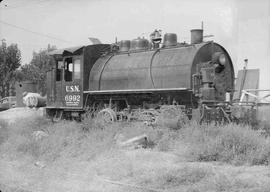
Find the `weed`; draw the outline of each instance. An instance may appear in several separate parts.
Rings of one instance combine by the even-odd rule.
[[[270,152],[269,150],[270,146],[269,139],[261,136],[259,132],[251,129],[251,127],[232,124],[224,125],[225,126],[217,125],[199,125],[193,124],[193,127],[186,127],[181,133],[184,140],[190,145],[190,149],[189,154],[195,158],[194,160],[205,161],[222,161],[237,164],[243,164],[247,163],[254,164],[269,164]]]

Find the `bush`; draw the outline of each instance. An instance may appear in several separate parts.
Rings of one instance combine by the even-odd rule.
[[[189,120],[187,116],[182,110],[182,109],[176,106],[170,105],[167,106],[165,105],[160,108],[161,112],[158,116],[156,122],[157,125],[168,128],[173,129],[180,129],[185,126],[189,123]]]
[[[39,142],[35,141],[32,135],[33,131],[43,130],[41,131],[47,132],[47,128],[51,125],[50,124],[45,118],[39,117],[40,118],[28,119],[20,119],[20,120],[13,123],[8,126],[6,124],[5,128],[0,130],[1,140],[2,145],[0,146],[0,150],[2,154],[5,154],[10,156],[11,157],[15,157],[23,155],[21,154],[29,155],[35,157],[39,156],[41,154]],[[4,130],[4,135],[3,133]]]
[[[208,125],[200,125],[193,123],[191,127],[186,127],[181,133],[184,140],[188,143],[190,148],[189,153],[195,160],[204,161],[221,161],[239,164],[249,163],[252,164],[268,164],[270,159],[270,150],[266,150],[270,148],[269,139],[264,138],[266,137],[261,136],[259,132],[251,129],[250,127],[233,124],[223,125],[225,126],[212,124]]]
[[[53,124],[43,118],[21,120],[14,123],[8,127],[4,122],[1,122],[0,137],[0,147],[1,153],[12,155],[28,155],[34,158],[41,158],[52,161],[58,158],[73,158],[77,157],[81,159],[88,160],[94,159],[100,154],[104,153],[117,148],[116,141],[117,135],[121,134],[124,140],[140,135],[145,134],[148,136],[148,140],[153,144],[154,150],[161,151],[172,151],[181,156],[185,159],[189,157],[194,161],[221,161],[236,164],[243,164],[248,163],[254,165],[264,164],[268,165],[270,161],[270,140],[260,135],[259,131],[252,130],[251,127],[232,124],[224,125],[204,124],[200,125],[195,122],[190,122],[187,124],[183,125],[182,129],[178,130],[158,126],[154,127],[137,122],[125,122],[109,124],[99,124],[93,119],[87,119],[80,123],[68,121],[63,121]],[[35,140],[32,135],[34,131],[39,131],[40,129],[50,135],[39,140]]]
[[[120,133],[124,134],[124,139],[128,139],[135,136],[146,133],[147,135],[151,135],[151,140],[156,140],[157,136],[155,135],[155,131],[140,123],[115,123],[107,125],[103,124],[99,124],[93,119],[84,120],[82,123],[67,121],[61,121],[54,124],[42,118],[35,119],[29,119],[16,122],[9,127],[8,130],[6,139],[0,149],[4,153],[10,156],[15,156],[13,157],[24,155],[36,158],[50,161],[54,161],[59,158],[66,159],[78,158],[82,160],[91,160],[97,157],[98,155],[116,148],[115,142],[116,144],[115,136]],[[33,136],[33,132],[41,130],[45,132],[50,136],[36,140]]]

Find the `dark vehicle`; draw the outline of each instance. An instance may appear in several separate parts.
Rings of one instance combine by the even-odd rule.
[[[9,110],[7,109],[14,108],[16,105],[16,97],[7,97],[0,99],[0,111]]]
[[[139,114],[144,114],[147,116],[153,116],[164,106],[173,106],[182,110],[191,118],[193,113],[200,111],[202,120],[204,114],[203,109],[216,108],[220,109],[214,112],[228,119],[226,113],[226,109],[227,105],[226,98],[232,98],[234,89],[234,68],[230,57],[226,50],[219,44],[212,41],[203,42],[203,29],[191,30],[191,43],[178,43],[176,34],[172,33],[164,34],[163,43],[158,30],[151,34],[151,42],[143,38],[134,39],[133,41],[125,40],[115,44],[99,44],[58,50],[51,53],[55,60],[55,65],[47,75],[47,114],[55,119],[64,118],[78,118],[86,112],[92,114],[103,114],[110,120],[138,118]]]

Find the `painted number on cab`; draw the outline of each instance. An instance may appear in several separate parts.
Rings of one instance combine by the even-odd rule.
[[[78,106],[80,102],[80,95],[65,95],[65,101],[66,105],[71,106]]]

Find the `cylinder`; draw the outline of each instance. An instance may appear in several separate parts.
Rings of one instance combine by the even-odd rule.
[[[174,33],[166,33],[164,36],[163,46],[166,47],[176,46],[177,44],[177,35]]]
[[[130,40],[122,40],[120,43],[120,47],[119,51],[121,52],[125,52],[129,51],[130,47]]]
[[[191,32],[191,44],[195,44],[202,43],[203,41],[203,30],[201,29],[192,29]]]

